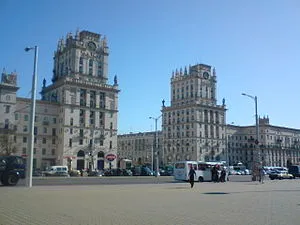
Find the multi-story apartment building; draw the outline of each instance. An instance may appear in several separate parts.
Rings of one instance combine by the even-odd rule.
[[[34,168],[43,168],[52,165],[67,165],[73,169],[94,168],[102,169],[109,166],[116,167],[116,160],[111,163],[105,160],[105,154],[117,154],[117,141],[118,89],[117,77],[115,77],[113,85],[108,84],[108,57],[109,53],[106,38],[98,34],[86,31],[77,32],[74,36],[69,33],[65,40],[61,39],[54,54],[54,65],[52,83],[47,86],[44,78],[41,94],[43,99],[37,101],[34,130]],[[29,122],[31,100],[17,97],[16,93],[18,89],[17,85],[16,74],[9,74],[3,73],[0,88],[0,108],[2,127],[8,129],[12,128],[14,132],[14,142],[17,147],[17,154],[28,156]]]
[[[258,145],[255,144],[256,132],[256,126],[240,126],[228,125],[226,131],[228,143],[228,156],[230,165],[241,162],[251,169],[255,159],[254,155],[258,152],[259,161],[262,165],[269,166],[287,166],[290,164],[300,164],[300,130],[291,128],[275,126],[269,123],[269,118],[259,118],[259,141]]]
[[[158,130],[158,151],[156,151],[156,132],[131,133],[129,134],[118,135],[118,155],[119,159],[125,158],[127,159],[131,159],[134,165],[140,164],[141,165],[147,165],[151,167],[156,165],[156,152],[162,153],[158,155],[159,166],[164,164],[163,160],[162,145],[162,132]]]
[[[171,106],[165,106],[163,101],[162,114],[162,127],[164,152],[165,162],[172,162],[180,160],[226,160],[225,146],[225,121],[226,111],[224,98],[222,105],[217,105],[216,93],[217,87],[216,88],[217,79],[215,69],[208,65],[201,64],[197,64],[186,69],[173,72],[171,80]]]

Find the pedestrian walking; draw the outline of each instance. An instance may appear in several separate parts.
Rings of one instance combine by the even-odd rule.
[[[189,177],[189,181],[191,186],[192,189],[194,185],[194,179],[196,175],[196,173],[192,165],[190,168],[189,175],[188,173]]]
[[[264,169],[261,167],[259,170],[259,181],[260,183],[264,183],[264,179],[265,173]]]

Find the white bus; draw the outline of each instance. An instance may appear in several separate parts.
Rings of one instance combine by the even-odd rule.
[[[194,169],[196,173],[196,179],[194,180],[198,180],[200,182],[207,181],[211,181],[212,179],[211,168],[212,164],[206,162],[196,161],[179,161],[181,162],[176,162],[174,165],[174,179],[176,180],[187,181],[189,180],[189,176],[188,176],[191,165]]]

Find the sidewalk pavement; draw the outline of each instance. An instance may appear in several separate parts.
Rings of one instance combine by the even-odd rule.
[[[7,225],[136,225],[199,225],[300,225],[300,179],[295,180],[267,181],[263,185],[256,182],[197,183],[192,190],[189,183],[150,184],[128,185],[54,186],[43,186],[33,187],[29,189],[24,187],[8,187],[0,186],[0,225]]]

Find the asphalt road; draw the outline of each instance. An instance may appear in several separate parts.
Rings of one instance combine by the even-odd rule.
[[[32,184],[34,186],[69,185],[107,185],[130,184],[142,184],[173,183],[180,183],[180,181],[175,181],[173,176],[162,176],[158,177],[148,176],[120,176],[108,177],[104,176],[105,177],[48,177],[33,177]],[[251,175],[230,175],[230,182],[247,182],[251,181]],[[20,180],[17,186],[25,186],[25,180]]]

